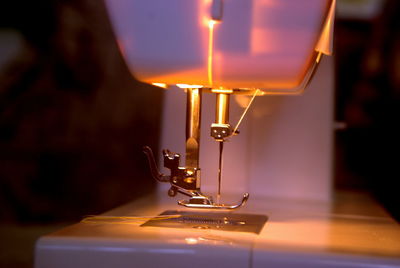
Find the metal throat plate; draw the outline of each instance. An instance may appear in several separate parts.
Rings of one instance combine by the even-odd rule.
[[[260,233],[264,225],[267,221],[268,217],[264,215],[250,214],[239,214],[231,212],[202,212],[170,210],[166,210],[158,216],[181,215],[178,217],[163,219],[151,219],[140,226],[143,227],[149,227],[177,228],[186,229],[190,228],[201,229],[209,229],[234,232],[248,232],[258,234]]]

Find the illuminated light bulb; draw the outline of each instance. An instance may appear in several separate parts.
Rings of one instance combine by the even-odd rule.
[[[177,87],[184,89],[194,89],[203,88],[203,85],[197,85],[181,84],[176,84]]]
[[[166,89],[168,86],[167,84],[163,83],[152,83],[152,85],[162,88]]]
[[[197,244],[198,243],[198,239],[194,238],[185,238],[186,243],[189,244]]]

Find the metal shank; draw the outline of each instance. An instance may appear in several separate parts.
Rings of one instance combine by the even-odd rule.
[[[200,137],[201,115],[201,99],[202,101],[201,89],[187,89],[187,101],[186,124],[186,168],[199,169],[199,155]]]

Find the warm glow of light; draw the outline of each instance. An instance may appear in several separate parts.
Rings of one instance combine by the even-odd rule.
[[[209,25],[209,18],[205,17],[203,17],[202,21],[202,25],[206,27],[210,26]]]
[[[199,14],[201,14],[203,15],[199,17],[201,21],[201,25],[208,27],[210,19],[210,13],[212,2],[214,0],[202,0],[204,1],[199,1]]]
[[[277,37],[279,37],[279,33],[283,29],[277,29],[271,26],[267,27],[265,25],[265,20],[266,14],[270,14],[269,11],[275,9],[282,4],[280,0],[261,0],[259,1],[254,1],[252,8],[252,13],[250,33],[250,51],[252,55],[275,54],[280,50],[280,43]]]
[[[220,87],[222,88],[215,89],[211,89],[211,92],[214,93],[218,93],[229,94],[233,93],[233,90],[231,89],[227,89]]]
[[[213,82],[212,72],[214,71],[212,70],[213,64],[213,56],[214,30],[214,25],[217,24],[217,21],[211,20],[209,20],[208,27],[209,27],[208,54],[208,68],[207,66],[208,74],[208,80],[209,86],[212,86]]]
[[[197,85],[181,84],[176,84],[177,87],[184,89],[194,89],[203,88],[203,85]]]
[[[198,239],[194,238],[185,238],[186,243],[189,244],[197,244],[198,243]]]
[[[208,25],[214,27],[212,26],[218,23],[218,21],[210,19],[208,23]]]
[[[317,63],[319,63],[321,59],[322,55],[322,53],[318,53],[316,60]]]
[[[152,85],[166,89],[168,86],[167,84],[163,83],[152,83]]]

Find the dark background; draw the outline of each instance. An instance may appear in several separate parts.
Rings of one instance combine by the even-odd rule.
[[[3,30],[10,29],[18,31],[23,37],[22,48],[16,58],[3,68],[0,76],[0,267],[31,267],[34,240],[43,234],[80,220],[83,216],[98,214],[150,192],[155,184],[149,173],[142,149],[142,145],[150,145],[157,153],[162,94],[162,90],[138,82],[130,74],[118,50],[104,5],[102,1],[82,0],[71,1],[57,0],[7,0],[0,3],[0,26]]]
[[[12,29],[19,32],[23,38],[23,44],[17,56],[0,73],[0,267],[31,267],[33,243],[39,235],[80,220],[82,216],[100,213],[150,192],[155,187],[140,147],[149,145],[158,151],[158,145],[162,90],[138,82],[130,74],[118,50],[102,1],[86,0],[12,0],[0,3],[0,30]],[[335,187],[340,190],[370,191],[395,218],[400,219],[398,186],[399,174],[400,131],[397,126],[400,119],[400,44],[398,18],[399,0],[387,0],[382,13],[371,19],[338,18],[335,27],[336,91],[336,121],[344,123],[345,128],[335,133]]]
[[[400,145],[400,74],[400,0],[386,0],[381,13],[369,20],[351,19],[338,19],[335,26],[336,80],[336,110],[335,117],[336,121],[345,123],[346,127],[343,131],[337,131],[335,143],[335,185],[336,189],[365,190],[371,192],[396,219],[400,221],[400,195],[398,186],[400,177],[400,159],[399,155]]]

